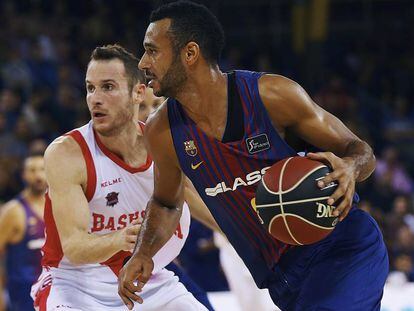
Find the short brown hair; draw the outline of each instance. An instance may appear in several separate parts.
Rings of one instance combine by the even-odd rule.
[[[94,60],[96,61],[117,59],[121,60],[124,65],[126,76],[127,74],[129,90],[132,91],[133,87],[138,83],[145,83],[145,76],[143,72],[138,67],[139,59],[131,53],[121,46],[117,44],[111,45],[106,45],[95,48],[91,55],[90,61]]]

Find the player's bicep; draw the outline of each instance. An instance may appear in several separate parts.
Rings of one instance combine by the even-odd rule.
[[[147,122],[146,129],[144,136],[147,150],[150,154],[154,162],[154,189],[153,198],[157,200],[158,202],[167,206],[177,206],[181,204],[183,200],[183,175],[177,159],[166,113],[166,105],[163,105],[155,114],[151,116]]]
[[[89,222],[89,212],[88,203],[82,188],[81,182],[83,174],[82,171],[84,165],[82,156],[78,154],[75,146],[70,143],[66,142],[66,145],[50,146],[45,154],[45,165],[46,177],[49,187],[48,194],[51,200],[53,215],[62,244],[63,249],[73,242],[76,243],[78,239],[81,239],[82,234],[87,233]]]
[[[177,167],[163,161],[159,161],[154,163],[154,189],[153,198],[167,206],[175,206],[183,201],[183,176],[181,170]]]
[[[293,131],[310,144],[324,150],[329,150],[340,156],[345,153],[348,143],[360,139],[344,125],[342,121],[316,104],[309,98],[309,103],[303,103],[302,105],[305,112],[304,117],[292,127]]]
[[[272,120],[276,124],[294,133],[310,144],[324,150],[329,150],[338,155],[342,155],[345,151],[347,146],[350,142],[360,139],[351,132],[340,120],[316,104],[310,97],[302,87],[293,81],[280,76],[267,75],[262,77],[259,84],[260,94]]]

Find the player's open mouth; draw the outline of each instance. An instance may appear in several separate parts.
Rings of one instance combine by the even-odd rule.
[[[101,118],[106,116],[106,114],[98,112],[94,112],[93,115],[94,118]]]

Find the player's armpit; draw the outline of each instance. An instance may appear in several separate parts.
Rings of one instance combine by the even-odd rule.
[[[86,165],[81,152],[80,148],[72,138],[68,137],[61,137],[50,145],[45,152],[45,164],[46,176],[49,187],[49,195],[51,200],[54,219],[56,224],[64,254],[73,264],[80,264],[104,262],[114,254],[122,249],[123,246],[120,238],[121,231],[104,235],[88,234],[90,217],[88,203],[84,193],[83,185],[86,185]]]

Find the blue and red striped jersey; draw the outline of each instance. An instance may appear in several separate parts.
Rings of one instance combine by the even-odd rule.
[[[242,107],[244,134],[242,139],[225,143],[214,138],[208,136],[187,116],[180,103],[174,99],[168,99],[168,114],[175,150],[183,172],[189,177],[203,200],[210,210],[213,216],[250,271],[259,287],[265,286],[272,269],[282,255],[290,246],[283,243],[273,238],[261,224],[254,207],[255,190],[267,168],[280,159],[297,154],[279,135],[273,126],[259,94],[258,80],[263,73],[244,71],[235,71],[236,88]]]

